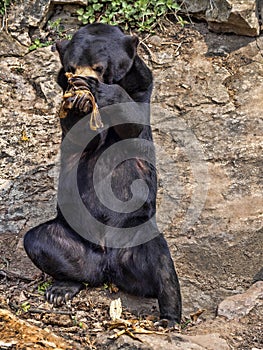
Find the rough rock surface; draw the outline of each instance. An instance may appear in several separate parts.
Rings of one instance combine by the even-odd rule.
[[[263,74],[261,53],[259,46],[262,39],[254,40],[248,38],[224,35],[215,35],[205,30],[203,26],[195,26],[199,29],[195,41],[190,33],[178,54],[178,46],[166,47],[165,56],[163,50],[156,50],[153,59],[155,79],[155,93],[154,102],[169,109],[172,113],[161,119],[161,114],[153,115],[153,127],[156,141],[166,153],[167,157],[161,156],[160,177],[161,181],[160,192],[162,203],[158,209],[159,220],[161,224],[166,225],[166,232],[183,283],[184,307],[188,312],[187,290],[191,290],[191,299],[194,307],[207,309],[212,300],[216,303],[223,299],[225,294],[242,292],[244,287],[262,267],[262,209],[263,205],[261,173],[262,159],[262,117],[261,113],[263,86],[260,78]],[[192,216],[202,207],[202,212],[195,224],[186,231],[182,229],[190,205]],[[191,153],[188,138],[192,131],[190,139],[198,153]],[[222,58],[218,51],[223,46],[227,56]],[[198,171],[198,166],[208,170],[207,176]],[[194,192],[196,182],[201,193]],[[206,285],[208,293],[201,286]],[[170,157],[176,160],[173,164]]]
[[[58,350],[69,349],[69,344],[62,338],[57,336],[48,330],[44,330],[25,321],[21,320],[10,312],[4,309],[0,309],[0,326],[1,330],[0,345],[1,350],[2,349],[54,349]],[[70,346],[71,350],[74,347]]]
[[[13,5],[13,9],[10,13],[8,24],[9,28],[12,32],[19,31],[22,29],[33,27],[43,28],[46,24],[48,20],[54,12],[54,7],[58,5],[68,6],[75,6],[76,11],[76,6],[80,5],[84,6],[87,5],[87,0],[40,0],[36,1],[30,0],[26,0],[21,2],[20,6]]]
[[[259,19],[258,16],[257,1],[253,0],[246,0],[242,1],[236,0],[203,0],[199,1],[185,0],[182,3],[182,11],[187,14],[191,14],[199,18],[205,19],[208,23],[210,29],[217,32],[234,33],[241,35],[255,36],[259,35],[260,29]]]
[[[1,198],[0,211],[2,219],[0,225],[0,233],[8,232],[17,234],[21,230],[32,217],[34,224],[37,216],[39,221],[52,216],[55,209],[55,203],[54,178],[57,168],[60,137],[59,123],[56,114],[60,95],[60,91],[55,81],[56,77],[56,67],[58,67],[58,58],[51,52],[50,47],[37,50],[26,55],[23,59],[11,57],[1,58],[1,122],[1,134],[0,138],[1,152],[1,178],[0,182]],[[39,190],[39,183],[41,183],[42,190]],[[9,204],[5,201],[9,197]],[[33,199],[36,195],[38,200]]]
[[[231,296],[227,298],[219,304],[217,313],[219,317],[220,316],[226,317],[228,319],[235,319],[233,318],[239,319],[249,314],[253,308],[258,307],[259,305],[263,306],[263,281],[258,281],[245,292],[237,295]]]

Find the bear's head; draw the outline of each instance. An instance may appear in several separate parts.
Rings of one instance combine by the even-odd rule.
[[[70,72],[79,75],[92,76],[107,84],[112,84],[116,83],[125,77],[133,65],[134,59],[137,53],[136,51],[139,40],[136,36],[132,36],[126,35],[121,31],[119,27],[100,23],[96,23],[85,26],[76,32],[70,41],[63,40],[56,43],[56,48],[59,53],[61,61],[63,67],[61,73]],[[58,79],[59,84],[64,88],[63,79]]]

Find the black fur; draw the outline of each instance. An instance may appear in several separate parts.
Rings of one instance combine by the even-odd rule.
[[[110,281],[123,290],[136,295],[158,298],[161,318],[168,319],[172,322],[181,322],[181,299],[179,283],[167,244],[162,234],[158,232],[154,238],[143,244],[127,248],[111,248],[104,244],[95,244],[80,236],[65,219],[59,207],[57,217],[32,229],[25,235],[24,244],[27,254],[40,269],[53,277],[55,281],[45,295],[48,301],[58,304],[74,296],[83,287],[83,282],[87,282],[90,286],[97,286]],[[100,108],[120,102],[141,102],[149,104],[152,90],[152,73],[136,53],[138,39],[124,34],[118,27],[100,24],[92,24],[84,27],[77,32],[70,41],[60,42],[57,46],[63,66],[58,75],[58,82],[65,92],[67,86],[66,71],[73,71],[80,66],[92,66],[99,64],[99,80],[86,77],[85,81],[94,95]],[[81,198],[92,215],[101,222],[110,226],[122,228],[133,227],[145,222],[155,215],[157,184],[155,167],[146,161],[135,158],[129,159],[118,165],[114,171],[112,179],[112,189],[116,197],[124,202],[132,198],[130,186],[135,179],[144,179],[149,189],[148,198],[141,208],[132,213],[119,213],[104,206],[97,197],[92,184],[93,171],[97,160],[105,149],[123,139],[136,138],[152,141],[151,126],[136,123],[128,124],[129,117],[123,110],[123,124],[106,129],[96,136],[83,152],[78,165],[78,186]],[[76,154],[64,153],[62,149],[62,162],[59,191],[70,194],[71,188],[65,175],[74,164]],[[80,111],[72,109],[65,119],[61,119],[63,139],[75,123],[83,117]],[[115,118],[105,112],[102,116],[103,122],[107,123],[107,118]],[[71,209],[78,215],[78,208],[74,207],[74,203],[69,203]],[[149,111],[147,107],[144,112],[149,119]],[[134,112],[140,113],[141,109],[136,109],[136,103]],[[158,230],[156,224],[152,230]]]

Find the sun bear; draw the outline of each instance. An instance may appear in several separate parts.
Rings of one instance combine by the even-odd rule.
[[[69,82],[79,94],[69,103],[67,113],[60,118],[62,132],[61,165],[58,193],[57,215],[55,219],[43,223],[27,232],[24,238],[24,246],[28,255],[37,267],[54,278],[54,283],[46,292],[46,299],[50,302],[58,305],[73,297],[83,288],[85,282],[90,286],[99,286],[106,282],[114,284],[123,291],[140,296],[158,298],[161,319],[166,319],[173,323],[181,323],[181,297],[178,279],[166,241],[158,229],[155,218],[156,208],[157,179],[154,161],[154,152],[150,122],[150,101],[153,84],[152,73],[137,53],[138,37],[124,34],[119,27],[97,23],[88,25],[78,30],[69,41],[65,40],[55,43],[62,65],[58,75],[58,83],[63,90],[64,96],[68,96]],[[84,91],[88,91],[94,97],[100,118],[100,127],[90,130],[87,120],[89,102]],[[105,184],[109,186],[109,190],[105,190]]]

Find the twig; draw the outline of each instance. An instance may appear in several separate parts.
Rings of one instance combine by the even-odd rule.
[[[191,18],[190,14],[188,10],[188,8],[185,3],[185,0],[183,0],[180,5],[180,8],[181,10],[183,5],[186,11],[186,16],[187,16],[190,23],[193,24],[193,22]],[[180,13],[180,9],[178,12]]]
[[[26,311],[30,313],[48,314],[55,314],[68,315],[72,316],[73,315],[72,312],[68,311],[60,310],[49,310],[37,308],[30,308]]]
[[[151,50],[150,49],[147,44],[142,41],[140,41],[140,43],[146,50],[150,57],[150,60],[152,60],[153,54]]]
[[[162,44],[160,45],[170,45],[181,46],[181,43],[177,43],[170,41],[165,41],[160,43]]]
[[[18,279],[22,280],[26,282],[30,282],[34,280],[31,278],[26,277],[16,273],[9,271],[4,270],[0,270],[0,277],[2,277],[7,278],[12,280],[13,279]]]
[[[74,315],[71,311],[59,310],[50,309],[34,308],[30,308],[24,312],[30,313],[47,314],[53,314],[70,315],[70,316]],[[23,310],[19,305],[15,303],[9,302],[9,306],[17,311],[19,311],[17,310],[23,311]]]
[[[10,262],[9,264],[9,260],[4,257],[2,259],[6,265],[6,268],[9,268]]]
[[[2,20],[2,25],[0,29],[0,33],[4,28],[5,30],[8,34],[7,25],[7,20],[8,22],[7,13],[6,3],[4,0],[4,12]]]
[[[139,43],[142,43],[146,40],[151,36],[151,33],[147,34],[143,39],[141,39]]]
[[[214,8],[216,8],[216,6],[213,0],[210,0],[210,6],[212,11]]]
[[[0,30],[0,32],[4,29],[5,25],[5,13],[2,18],[2,24]]]
[[[45,281],[45,276],[44,278],[43,273],[41,273],[40,277],[36,277],[38,278],[32,280],[27,286],[27,288],[39,283],[39,282],[44,281]]]
[[[132,338],[141,342],[143,342],[141,339],[134,334],[133,333],[130,329],[126,329],[126,334],[130,336]]]
[[[183,43],[179,43],[177,46],[177,48],[175,52],[174,53],[175,56],[181,47],[183,45],[181,44]]]

